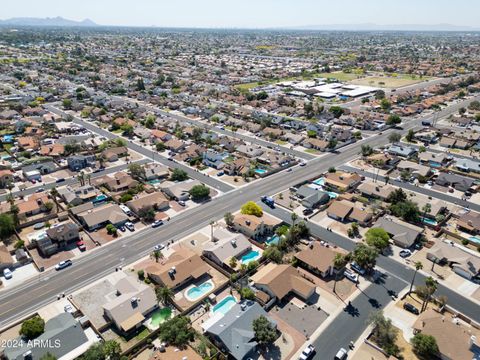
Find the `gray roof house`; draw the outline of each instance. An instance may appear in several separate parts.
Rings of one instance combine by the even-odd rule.
[[[325,191],[315,189],[306,185],[302,185],[297,191],[297,197],[301,199],[301,203],[304,207],[309,208],[315,208],[320,205],[326,204],[330,201],[330,197]]]
[[[190,196],[189,192],[193,186],[199,185],[203,184],[197,180],[190,180],[192,181],[187,181],[176,183],[166,182],[161,185],[162,192],[164,192],[169,198],[183,201],[188,200]]]
[[[478,161],[473,160],[469,159],[456,159],[454,166],[458,169],[462,171],[468,172],[472,171],[473,172],[480,173],[480,162]]]
[[[7,360],[26,360],[24,359],[39,360],[47,353],[49,353],[60,359],[69,353],[89,341],[81,326],[70,313],[64,312],[45,322],[45,329],[44,333],[34,340],[39,340],[38,344],[26,341],[17,343],[12,347],[5,347],[4,354]],[[59,343],[62,346],[54,346]]]
[[[474,180],[470,178],[455,174],[442,173],[436,178],[435,182],[437,185],[446,186],[451,186],[457,190],[464,192],[470,189],[474,184]]]
[[[409,158],[416,154],[418,150],[414,147],[407,146],[403,145],[393,144],[388,148],[388,153],[392,155],[400,156],[405,158]]]
[[[238,258],[248,251],[252,248],[251,244],[243,234],[239,233],[231,233],[224,229],[220,228],[215,230],[213,235],[215,239],[219,239],[216,243],[211,246],[204,249],[203,251],[203,255],[221,266],[228,265],[229,259],[233,257]]]
[[[208,322],[203,326],[209,326],[205,328],[206,332],[220,348],[230,353],[231,357],[238,360],[253,358],[257,345],[252,325],[253,321],[261,316],[265,316],[272,324],[276,326],[275,322],[271,320],[266,312],[258,303],[251,301],[247,301],[240,304],[235,304],[226,314],[219,318],[212,325]]]
[[[375,228],[381,228],[385,230],[391,237],[394,243],[398,246],[404,248],[408,248],[412,246],[418,238],[423,231],[423,229],[419,227],[405,222],[398,219],[391,220],[384,217],[380,217],[375,223],[372,227]]]

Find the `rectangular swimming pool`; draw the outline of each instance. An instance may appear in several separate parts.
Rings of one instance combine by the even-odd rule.
[[[236,304],[236,299],[232,296],[228,296],[224,298],[213,307],[212,311],[214,314],[218,313],[225,314]]]
[[[258,251],[252,250],[251,251],[241,257],[241,263],[247,265],[247,264],[260,258],[260,254]]]

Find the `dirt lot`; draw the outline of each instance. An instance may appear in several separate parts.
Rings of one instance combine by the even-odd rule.
[[[401,76],[393,77],[369,76],[371,77],[367,77],[350,81],[351,84],[379,87],[388,88],[398,88],[414,84],[425,81],[425,79],[406,77]]]

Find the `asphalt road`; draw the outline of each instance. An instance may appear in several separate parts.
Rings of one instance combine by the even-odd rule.
[[[311,161],[304,167],[296,166],[291,173],[280,172],[214,199],[198,207],[186,211],[174,217],[163,226],[155,229],[150,228],[86,253],[81,257],[73,260],[73,266],[62,271],[49,270],[15,287],[3,289],[0,293],[0,327],[31,313],[43,306],[56,300],[57,294],[64,292],[68,294],[114,271],[116,266],[130,263],[141,258],[151,252],[154,245],[160,243],[177,240],[221,217],[228,211],[232,212],[237,210],[246,200],[257,200],[263,195],[270,195],[324,172],[331,166],[338,166],[358,155],[361,144],[368,144],[373,147],[377,147],[386,143],[391,129],[380,135],[374,136],[340,149],[336,154],[330,153]],[[449,303],[454,307],[458,307],[469,315],[472,311],[462,306],[469,301],[457,294],[449,298]],[[403,132],[418,125],[420,118],[407,123]],[[391,268],[395,270],[399,265],[392,260],[383,267],[387,270]],[[451,111],[458,111],[453,106]],[[410,277],[405,277],[408,282]]]

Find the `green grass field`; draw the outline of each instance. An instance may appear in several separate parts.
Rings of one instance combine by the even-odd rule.
[[[421,78],[417,76],[416,77],[411,75],[401,74],[401,75],[389,77],[385,76],[370,76],[363,78],[357,79],[350,81],[351,84],[380,87],[385,88],[398,88],[414,84],[431,79],[431,77],[423,77]]]

